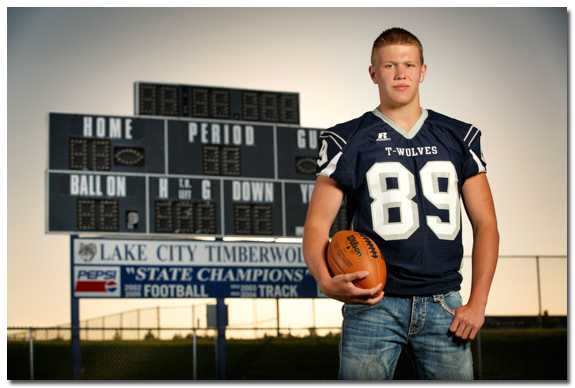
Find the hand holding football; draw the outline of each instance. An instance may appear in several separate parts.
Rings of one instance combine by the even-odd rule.
[[[386,278],[387,274],[385,262],[376,244],[368,237],[362,233],[346,230],[337,232],[333,237],[328,246],[327,259],[328,265],[333,276],[361,271],[368,271],[369,275],[366,278],[354,281],[355,286],[366,289],[372,288],[381,283],[385,286]]]

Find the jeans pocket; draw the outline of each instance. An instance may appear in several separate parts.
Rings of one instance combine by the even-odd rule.
[[[383,301],[383,300],[374,305],[356,304],[349,304],[345,303],[342,307],[342,314],[344,317],[359,313],[373,309],[378,307],[380,303],[384,302]]]
[[[452,317],[456,315],[454,310],[462,305],[462,300],[459,291],[453,291],[445,294],[433,295],[433,301],[438,304],[448,313],[452,316]]]

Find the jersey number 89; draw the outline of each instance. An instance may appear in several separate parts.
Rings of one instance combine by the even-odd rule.
[[[418,204],[412,200],[416,194],[414,175],[399,162],[381,162],[373,165],[366,175],[369,193],[373,200],[371,208],[374,231],[386,240],[393,240],[408,239],[419,227],[419,213]],[[448,210],[450,219],[445,223],[437,216],[427,215],[426,220],[427,224],[440,240],[454,240],[460,229],[460,206],[457,175],[454,165],[448,161],[429,161],[419,172],[423,194],[437,209]],[[399,221],[390,221],[389,212],[390,208],[399,208]],[[447,191],[440,191],[439,178],[447,178]],[[389,178],[394,178],[397,183],[394,187],[387,187],[390,182]]]

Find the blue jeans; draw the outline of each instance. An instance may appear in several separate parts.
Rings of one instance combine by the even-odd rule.
[[[473,380],[473,367],[470,343],[456,337],[448,331],[454,316],[454,310],[463,304],[459,292],[424,297],[394,297],[386,296],[375,306],[345,304],[342,309],[344,318],[339,350],[340,356],[339,380],[391,380],[403,345],[412,357],[418,378],[434,380]]]

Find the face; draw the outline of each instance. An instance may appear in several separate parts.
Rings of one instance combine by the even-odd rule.
[[[419,83],[423,82],[426,71],[426,64],[421,64],[418,47],[410,45],[392,45],[379,48],[376,65],[369,67],[369,72],[373,82],[378,85],[381,107],[386,108],[414,107],[419,108]]]

